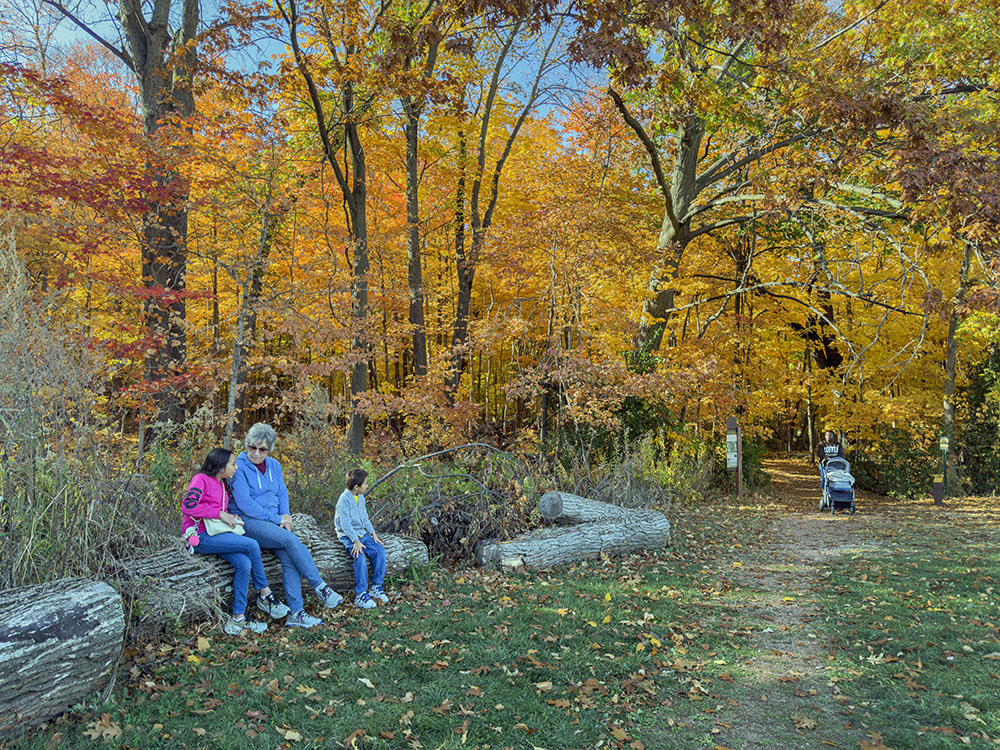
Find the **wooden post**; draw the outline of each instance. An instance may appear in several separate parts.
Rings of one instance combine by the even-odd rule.
[[[742,430],[736,417],[729,417],[726,422],[727,440],[727,471],[736,471],[737,493],[737,498],[742,499],[743,494],[742,449]]]

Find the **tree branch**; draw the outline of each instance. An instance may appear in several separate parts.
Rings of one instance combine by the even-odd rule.
[[[735,151],[730,152],[724,159],[718,160],[702,176],[698,177],[696,183],[698,192],[711,184],[727,177],[737,171],[769,154],[803,140],[816,133],[809,131],[793,135],[779,141],[773,141],[750,152],[742,158],[734,159]],[[729,165],[721,169],[723,163],[728,161]]]
[[[136,67],[131,57],[123,50],[115,46],[92,30],[87,24],[78,18],[61,4],[52,0],[42,0],[42,2],[55,8],[79,28],[107,49],[121,61],[135,74],[137,74]]]
[[[675,232],[679,231],[680,223],[675,214],[671,192],[663,172],[658,150],[641,124],[629,111],[621,96],[613,87],[609,86],[608,91],[622,117],[640,139],[650,158],[656,179],[664,199],[666,212]]]

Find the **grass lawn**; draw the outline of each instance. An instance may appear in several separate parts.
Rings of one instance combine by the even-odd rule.
[[[760,645],[776,625],[748,603],[761,596],[779,596],[769,582],[737,577],[744,555],[766,552],[761,531],[781,512],[802,512],[761,504],[739,508],[727,503],[674,507],[675,547],[665,552],[583,563],[569,570],[503,576],[478,570],[439,571],[420,581],[388,581],[393,603],[365,613],[344,604],[312,632],[273,627],[256,639],[230,639],[213,626],[179,633],[127,655],[113,699],[102,706],[82,705],[11,747],[26,748],[113,746],[142,748],[171,747],[546,748],[671,748],[758,747],[739,735],[747,701],[760,698]],[[1000,736],[1000,620],[997,608],[996,514],[981,514],[973,501],[936,514],[921,506],[901,506],[865,529],[873,545],[866,553],[846,553],[815,570],[795,602],[810,601],[799,635],[816,642],[812,674],[776,676],[762,720],[773,723],[772,747],[997,747]],[[821,713],[827,725],[810,726]]]

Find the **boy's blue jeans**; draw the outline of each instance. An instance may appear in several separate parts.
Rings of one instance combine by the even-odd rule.
[[[282,565],[282,579],[286,602],[292,613],[304,610],[304,601],[302,593],[302,578],[306,579],[315,590],[323,586],[323,581],[308,549],[295,534],[269,521],[242,517],[245,525],[246,536],[257,541],[261,549],[271,549]]]
[[[234,570],[233,585],[233,598],[232,615],[243,615],[246,611],[248,585],[252,579],[254,587],[259,590],[269,586],[262,563],[260,547],[254,539],[231,533],[222,533],[213,536],[203,532],[199,536],[199,544],[193,548],[198,554],[216,554],[233,566]]]
[[[350,555],[352,553],[355,584],[354,590],[356,595],[367,591],[369,586],[369,575],[366,557],[371,560],[372,564],[371,584],[383,586],[386,570],[386,555],[384,546],[374,540],[370,534],[366,533],[360,540],[366,549],[354,559],[352,552],[353,542],[345,542],[341,540]]]

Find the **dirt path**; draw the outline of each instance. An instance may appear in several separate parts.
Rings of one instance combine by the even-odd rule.
[[[843,553],[873,547],[870,525],[877,498],[858,496],[858,514],[820,512],[818,478],[813,468],[804,462],[774,460],[766,465],[773,482],[769,493],[789,512],[777,516],[768,529],[767,544],[722,563],[730,579],[749,593],[742,613],[767,626],[754,630],[749,643],[755,655],[741,666],[745,675],[728,730],[719,735],[719,745],[738,749],[788,747],[805,748],[856,745],[860,738],[849,718],[851,707],[827,673],[828,648],[811,624],[819,612],[809,600],[823,573],[825,564]]]

